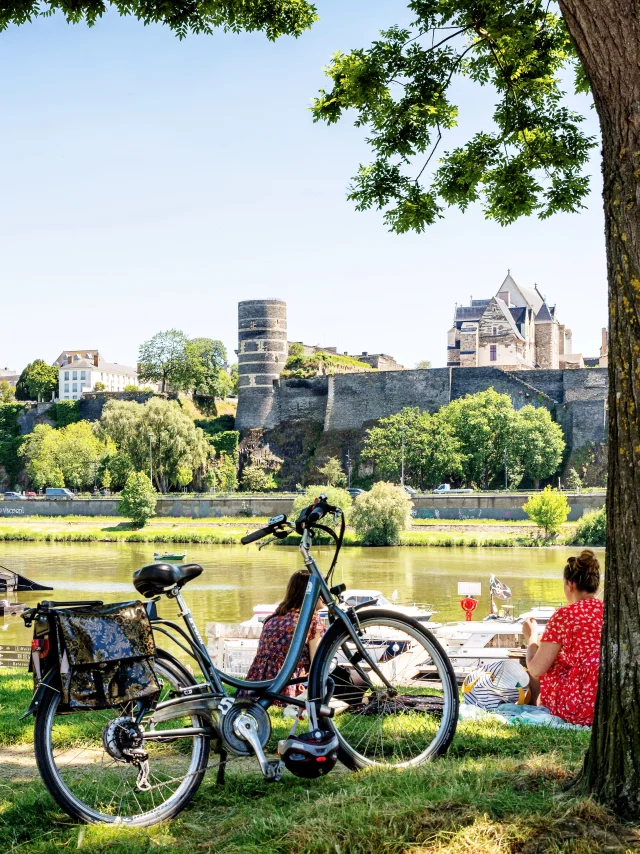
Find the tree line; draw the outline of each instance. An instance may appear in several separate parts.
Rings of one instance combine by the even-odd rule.
[[[236,488],[237,432],[222,429],[208,437],[183,410],[179,402],[155,397],[143,404],[132,401],[109,400],[105,405],[100,420],[94,423],[81,420],[56,428],[46,424],[36,425],[33,431],[24,438],[17,452],[24,462],[27,476],[34,489],[65,486],[77,490],[86,490],[96,486],[117,490],[123,487],[132,472],[152,473],[154,486],[162,493],[191,485],[196,490],[215,488],[231,492]]]
[[[566,446],[561,426],[552,420],[550,412],[546,408],[527,405],[516,411],[509,396],[490,389],[455,400],[434,414],[415,408],[407,408],[380,421],[368,430],[361,457],[374,463],[375,480],[399,481],[404,458],[405,483],[421,490],[432,488],[443,482],[459,483],[467,487],[488,488],[505,485],[505,469],[508,486],[517,487],[525,478],[535,485],[557,473]]]

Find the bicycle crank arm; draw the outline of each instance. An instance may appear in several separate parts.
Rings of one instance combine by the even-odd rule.
[[[279,761],[275,761],[271,762],[267,760],[258,736],[258,726],[255,720],[251,715],[245,714],[241,714],[233,723],[233,728],[236,735],[250,744],[259,762],[263,775],[266,780],[276,782],[282,779],[285,767],[283,762]]]

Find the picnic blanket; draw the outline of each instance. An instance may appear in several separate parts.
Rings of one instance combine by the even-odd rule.
[[[542,706],[526,705],[521,705],[510,703],[504,703],[489,712],[479,707],[464,704],[460,704],[459,721],[476,720],[496,720],[507,725],[518,726],[522,725],[543,726],[565,729],[590,730],[590,727],[571,724],[552,714],[548,708]]]

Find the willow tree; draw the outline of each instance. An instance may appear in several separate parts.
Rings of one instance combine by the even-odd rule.
[[[589,188],[584,168],[595,141],[582,131],[583,116],[565,106],[561,80],[572,65],[578,92],[592,92],[602,131],[603,190],[609,290],[609,443],[607,579],[600,688],[591,744],[582,776],[583,786],[624,816],[640,818],[640,546],[640,434],[635,404],[640,398],[640,16],[637,0],[414,0],[408,4],[415,21],[413,28],[390,27],[370,47],[335,55],[327,71],[333,86],[313,103],[314,118],[335,123],[347,110],[355,109],[357,125],[367,128],[374,159],[357,172],[349,194],[359,209],[379,208],[393,232],[422,231],[444,214],[447,206],[483,205],[487,216],[506,226],[523,215],[550,216],[559,211],[579,211]],[[316,20],[316,7],[306,0],[117,0],[7,0],[0,9],[0,30],[57,10],[71,22],[95,23],[109,6],[146,23],[168,24],[181,38],[190,32],[208,33],[215,29],[263,31],[269,39],[300,34]],[[464,75],[495,92],[495,108],[486,129],[451,151],[441,151],[447,130],[455,125],[458,111],[449,94],[455,75]]]

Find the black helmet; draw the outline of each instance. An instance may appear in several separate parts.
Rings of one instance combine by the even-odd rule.
[[[338,739],[335,734],[316,729],[310,732],[300,735],[292,735],[278,742],[278,753],[288,770],[299,777],[313,779],[325,775],[332,770],[338,760]]]

